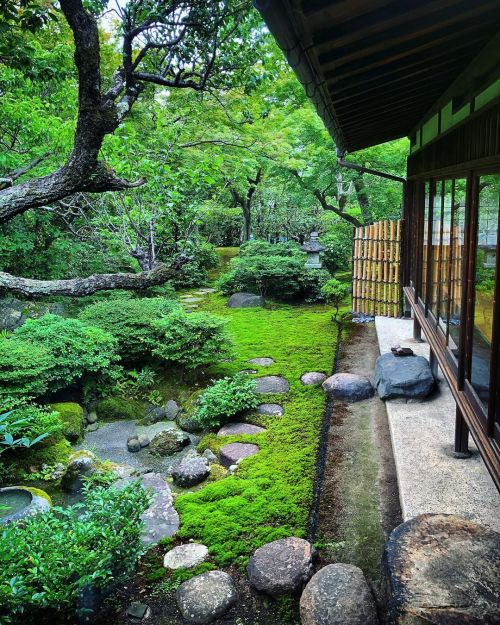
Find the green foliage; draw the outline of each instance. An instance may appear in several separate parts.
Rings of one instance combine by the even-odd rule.
[[[352,225],[345,222],[339,221],[332,226],[325,234],[321,236],[321,243],[325,249],[322,254],[321,258],[327,270],[331,273],[341,270],[351,269],[352,251]]]
[[[66,464],[72,452],[71,444],[64,437],[57,435],[51,436],[42,441],[42,443],[30,449],[28,454],[16,454],[13,462],[19,470],[31,470],[31,467],[38,467],[41,469],[42,464],[52,466],[59,464]]]
[[[14,331],[13,336],[29,344],[34,343],[43,347],[51,354],[53,366],[50,373],[49,390],[53,391],[69,386],[85,375],[107,372],[117,359],[115,351],[116,342],[112,335],[96,327],[87,325],[76,319],[71,319],[51,314],[47,314],[37,319],[28,319],[25,324]]]
[[[72,402],[61,402],[59,403],[51,404],[52,410],[58,412],[63,425],[63,434],[70,442],[75,443],[81,439],[83,435],[84,416],[83,409],[78,403]]]
[[[241,245],[239,255],[241,257],[268,256],[291,257],[300,258],[303,262],[305,259],[305,255],[300,249],[297,243],[293,242],[279,243],[271,243],[261,240],[252,240]]]
[[[138,361],[143,360],[149,354],[153,340],[152,333],[152,325],[154,321],[160,319],[167,314],[178,308],[179,304],[173,300],[159,297],[155,298],[110,299],[97,302],[88,306],[80,313],[79,318],[84,323],[98,327],[114,336],[117,341],[117,350],[124,361]]]
[[[14,623],[25,623],[44,616],[57,620],[76,613],[78,600],[85,587],[103,588],[119,576],[132,570],[143,549],[140,539],[142,524],[140,517],[149,504],[151,498],[137,482],[120,490],[98,487],[86,491],[85,505],[79,504],[65,508],[53,508],[50,512],[36,515],[25,520],[23,524],[9,524],[3,527],[0,536],[0,615]]]
[[[188,254],[191,260],[180,268],[170,282],[175,288],[182,288],[200,286],[206,283],[210,271],[218,266],[219,258],[215,250],[214,246],[200,239],[195,246],[186,246],[184,252]]]
[[[136,400],[122,397],[110,397],[102,400],[97,404],[97,413],[100,419],[105,421],[126,420],[132,420],[140,418],[144,412],[144,407],[142,403]]]
[[[192,313],[188,314],[182,311],[177,311],[154,323],[158,337],[158,341],[152,352],[154,356],[171,363],[177,363],[187,369],[194,369],[219,362],[231,355],[231,343],[225,331],[226,322],[221,318],[205,313]]]
[[[0,415],[0,455],[4,452],[22,448],[29,448],[39,443],[49,436],[55,433],[61,429],[61,423],[58,417],[57,413],[33,406],[23,406]]]
[[[10,407],[21,402],[26,399],[39,397],[45,393],[53,374],[53,359],[49,350],[42,344],[24,341],[12,335],[10,337],[0,336],[0,404],[6,407]]]
[[[331,278],[322,286],[321,291],[326,301],[334,306],[337,315],[339,307],[347,295],[349,291],[349,287],[346,283],[341,282],[335,278]]]
[[[256,382],[247,375],[243,374],[238,374],[232,377],[226,377],[213,383],[210,387],[208,387],[198,399],[196,407],[192,417],[201,427],[205,429],[218,427],[228,419],[242,412],[256,407],[259,402],[256,390]]]

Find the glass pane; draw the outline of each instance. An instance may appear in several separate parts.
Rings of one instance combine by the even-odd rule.
[[[437,313],[439,290],[440,249],[441,237],[442,215],[442,181],[437,181],[435,187],[435,192],[433,208],[432,239],[432,257],[431,280],[431,289],[429,307],[436,317]]]
[[[455,357],[458,357],[459,349],[459,340],[461,320],[462,273],[465,236],[465,221],[466,179],[456,179],[454,182],[454,203],[452,233],[451,268],[450,291],[450,305],[449,332],[448,343],[451,351]]]
[[[423,234],[422,264],[422,279],[421,300],[426,303],[427,293],[427,272],[429,252],[428,247],[428,235],[429,213],[429,182],[425,182],[425,187],[424,217]]]
[[[452,180],[446,180],[444,183],[444,197],[443,208],[442,231],[442,241],[440,257],[440,267],[439,278],[440,286],[438,318],[441,327],[445,333],[446,331],[449,303],[449,279],[451,246],[451,216],[452,194]]]
[[[491,346],[493,326],[494,298],[498,221],[500,206],[500,175],[480,177],[479,184],[478,227],[476,261],[474,324],[472,354],[471,382],[483,404],[487,406],[489,394],[490,362],[491,358]]]

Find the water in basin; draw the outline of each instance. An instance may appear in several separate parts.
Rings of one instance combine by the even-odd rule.
[[[30,492],[20,489],[15,489],[11,490],[0,492],[0,519],[11,515],[27,507],[32,502],[32,496]]]

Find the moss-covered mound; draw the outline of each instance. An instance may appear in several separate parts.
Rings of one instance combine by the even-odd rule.
[[[106,421],[127,420],[134,420],[143,418],[145,408],[144,404],[137,400],[120,397],[110,397],[100,401],[97,406],[97,412],[99,419]]]
[[[82,438],[84,425],[84,415],[83,408],[78,403],[72,402],[61,402],[50,405],[54,411],[58,412],[64,425],[63,434],[71,443],[76,443]]]

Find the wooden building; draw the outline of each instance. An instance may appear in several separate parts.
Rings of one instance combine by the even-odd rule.
[[[500,254],[498,249],[500,213],[500,0],[255,0],[255,3],[335,141],[342,160],[350,152],[408,135],[411,145],[404,188],[403,237],[401,256],[404,294],[414,316],[416,336],[422,329],[431,348],[431,361],[440,365],[457,403],[455,452],[459,455],[467,453],[467,441],[470,432],[498,488],[500,482]]]

